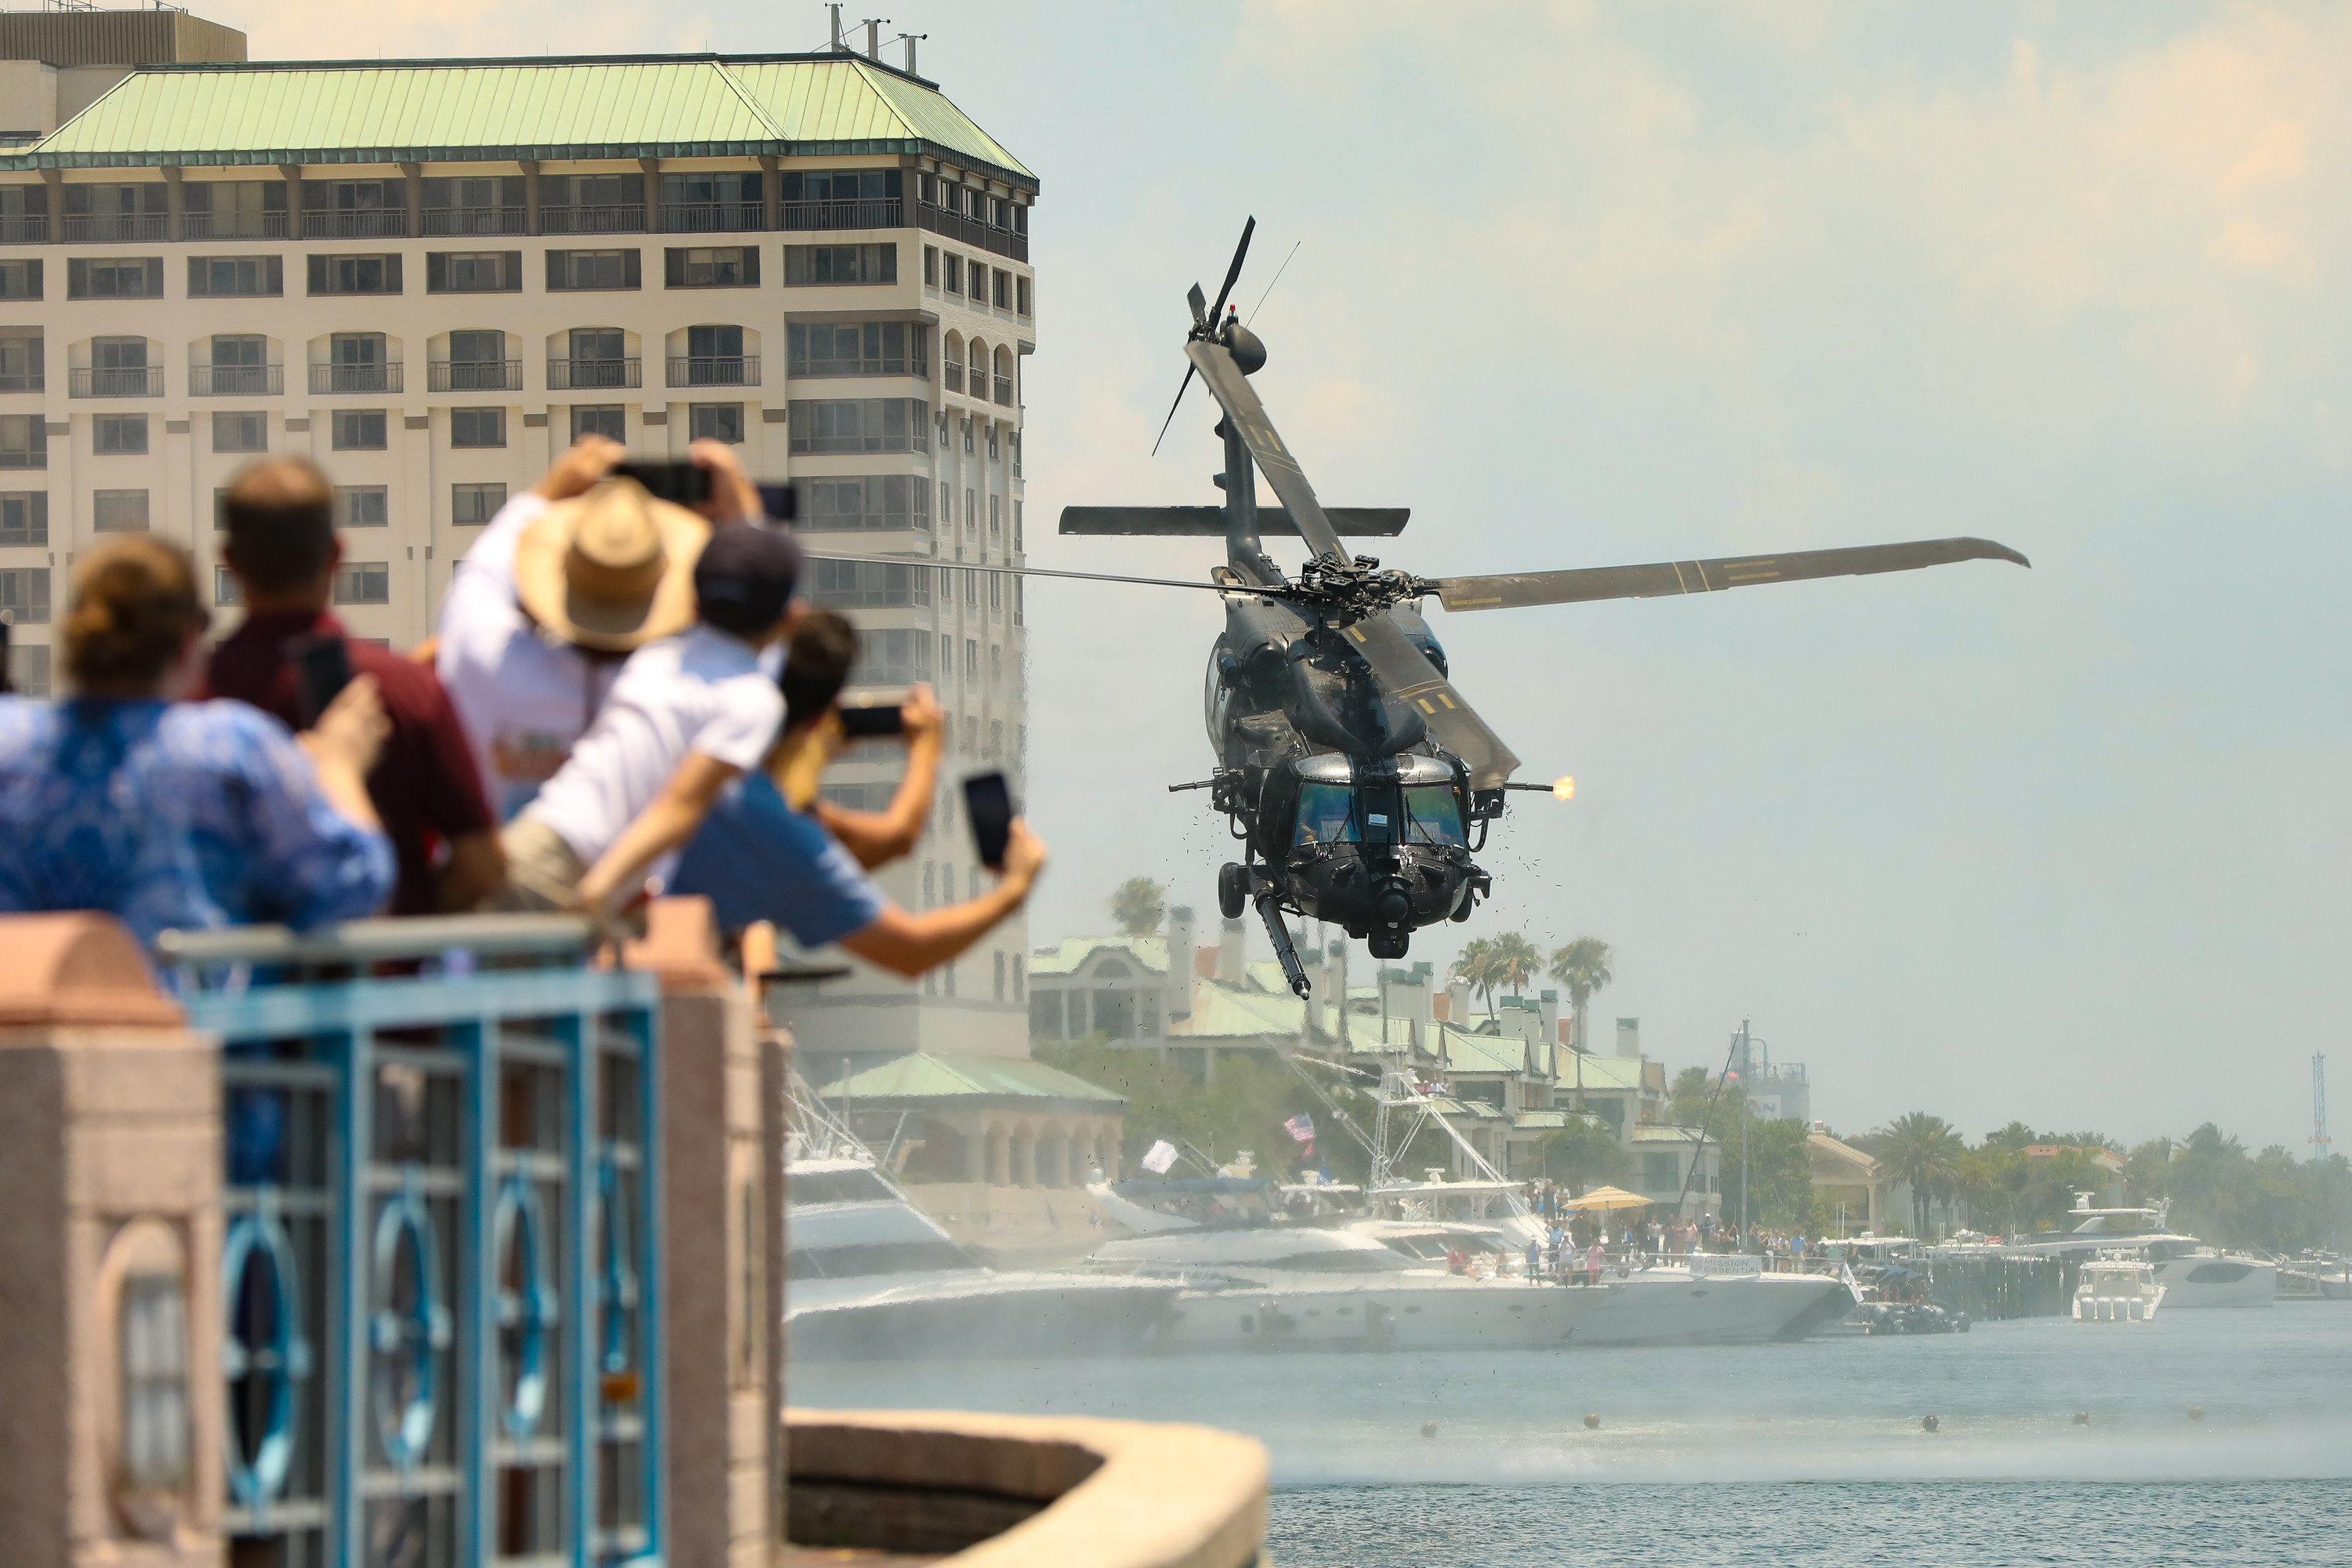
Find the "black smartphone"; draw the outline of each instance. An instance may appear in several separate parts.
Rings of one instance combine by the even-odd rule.
[[[967,776],[962,786],[980,863],[992,870],[1003,868],[1014,809],[1005,775],[1000,771]]]
[[[341,636],[311,636],[296,639],[288,645],[288,660],[294,669],[299,728],[309,730],[354,676],[347,642]]]
[[[0,613],[0,695],[13,693],[13,685],[10,673],[13,613]]]
[[[761,482],[755,486],[761,499],[762,509],[767,518],[773,521],[792,521],[797,515],[797,489],[793,484]]]
[[[838,705],[844,733],[852,740],[894,737],[904,733],[903,695],[889,693],[862,693],[857,696],[845,699]]]
[[[711,493],[711,471],[691,461],[649,461],[627,460],[615,465],[614,475],[634,480],[656,499],[691,508],[708,500]]]

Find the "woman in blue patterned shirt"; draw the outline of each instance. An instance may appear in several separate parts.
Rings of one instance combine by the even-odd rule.
[[[145,942],[163,931],[275,921],[303,927],[370,914],[383,904],[394,884],[394,860],[362,784],[385,728],[372,680],[356,679],[300,737],[261,711],[236,701],[175,702],[194,683],[208,616],[197,598],[193,563],[184,552],[161,540],[140,536],[100,547],[80,563],[60,640],[76,696],[55,703],[0,698],[0,911],[98,910],[118,916]]]

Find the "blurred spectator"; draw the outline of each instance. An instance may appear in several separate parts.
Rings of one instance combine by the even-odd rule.
[[[145,942],[163,931],[278,921],[302,927],[373,913],[393,891],[395,861],[363,784],[386,730],[373,679],[356,678],[303,736],[242,702],[174,702],[194,686],[207,615],[197,598],[191,559],[176,546],[147,535],[103,544],[82,558],[59,638],[75,697],[55,703],[0,698],[0,910],[99,910],[118,916]]]
[[[788,534],[743,526],[715,531],[695,560],[692,585],[698,619],[688,630],[647,645],[631,657],[594,721],[574,744],[566,763],[504,832],[511,878],[510,908],[602,908],[634,898],[645,877],[690,837],[720,788],[759,762],[772,743],[784,707],[775,681],[761,668],[761,650],[782,641],[793,613],[801,554]],[[546,521],[585,537],[643,531],[648,518],[692,516],[622,477],[550,510]]]
[[[1045,847],[1016,819],[996,887],[963,903],[912,913],[890,902],[852,854],[814,816],[793,808],[779,781],[794,779],[814,789],[803,759],[825,755],[824,732],[859,651],[856,632],[845,616],[819,610],[803,615],[794,627],[781,683],[787,705],[783,729],[760,767],[723,791],[678,863],[670,891],[710,898],[719,927],[731,931],[772,921],[807,948],[835,942],[863,959],[909,978],[954,959],[1022,906],[1046,860]],[[910,708],[909,732],[928,732],[930,758],[917,801],[927,805],[940,726],[928,690],[920,690]],[[878,832],[867,842],[878,849],[896,840]]]
[[[245,616],[237,630],[215,647],[199,697],[229,697],[259,708],[295,728],[304,722],[298,677],[289,648],[299,640],[341,639],[352,671],[374,679],[390,729],[366,787],[398,860],[399,876],[391,912],[411,916],[469,909],[504,882],[503,858],[472,751],[446,693],[432,670],[371,643],[352,640],[328,607],[341,549],[332,523],[333,489],[317,468],[300,460],[279,458],[251,464],[235,478],[225,498],[223,558],[239,584]],[[432,853],[436,838],[447,848],[437,868]]]

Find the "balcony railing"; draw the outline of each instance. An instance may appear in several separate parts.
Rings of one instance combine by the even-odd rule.
[[[763,205],[757,202],[665,202],[660,208],[663,229],[671,232],[757,232],[766,228]]]
[[[667,385],[674,387],[695,386],[758,386],[761,382],[761,358],[757,355],[721,357],[670,356],[667,362]]]
[[[0,447],[0,469],[46,469],[46,448]]]
[[[66,215],[63,221],[63,237],[66,242],[101,243],[161,240],[168,237],[168,214],[130,214]]]
[[[163,368],[160,366],[123,368],[76,368],[70,371],[68,395],[75,398],[131,397],[160,396],[163,393]]]
[[[429,363],[428,390],[435,392],[522,391],[521,361],[488,362],[436,360]]]
[[[45,243],[49,239],[49,218],[45,215],[0,215],[0,243],[15,244]]]
[[[404,363],[398,362],[381,363],[325,363],[310,365],[309,387],[312,394],[368,393],[402,393],[404,389]]]
[[[429,206],[421,210],[423,234],[430,236],[523,235],[527,226],[527,208],[520,206]]]
[[[994,401],[999,405],[1013,406],[1014,402],[1013,380],[1010,377],[999,375],[993,377]]]
[[[950,362],[943,366],[943,382],[946,390],[961,393],[965,387],[964,369],[961,363]]]
[[[46,373],[37,369],[16,372],[0,372],[0,393],[36,393],[45,391]]]
[[[1022,262],[1028,259],[1027,236],[994,227],[986,223],[921,202],[917,203],[917,224],[923,228]]]
[[[189,374],[191,397],[280,395],[284,391],[283,364],[260,365],[191,365]]]
[[[634,388],[641,386],[641,361],[636,356],[615,359],[581,359],[551,358],[548,363],[548,384],[550,390],[588,390]]]
[[[192,213],[184,214],[182,239],[189,240],[241,239],[281,239],[289,237],[288,215],[282,212],[266,212],[257,215]]]
[[[624,233],[644,232],[646,214],[642,203],[570,205],[543,205],[541,209],[541,232],[545,235]]]
[[[335,209],[307,211],[302,215],[302,235],[306,237],[399,237],[409,233],[405,209]]]
[[[788,231],[893,228],[904,226],[902,200],[879,198],[864,200],[804,201],[782,203],[782,228]]]

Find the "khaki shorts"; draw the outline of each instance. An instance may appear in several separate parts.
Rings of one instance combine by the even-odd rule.
[[[570,908],[576,887],[588,868],[560,836],[542,823],[526,816],[509,823],[499,835],[507,863],[507,884],[485,907],[495,910],[541,912]]]

